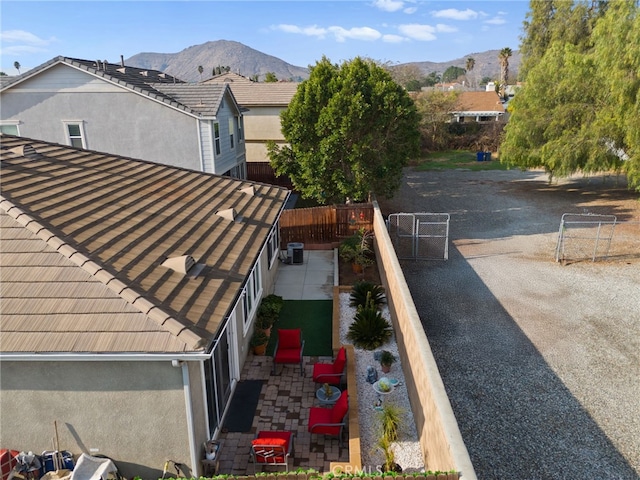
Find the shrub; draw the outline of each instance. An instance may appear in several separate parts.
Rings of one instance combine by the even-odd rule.
[[[352,288],[350,296],[350,307],[365,307],[367,301],[371,301],[376,308],[379,308],[386,303],[386,299],[383,287],[372,282],[363,280],[355,283]]]
[[[346,337],[356,346],[368,350],[373,350],[379,347],[385,343],[391,338],[392,332],[392,327],[388,321],[383,317],[378,309],[370,305],[366,307],[359,307],[355,316],[354,321],[350,326]]]

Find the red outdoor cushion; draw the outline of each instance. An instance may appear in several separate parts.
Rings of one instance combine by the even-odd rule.
[[[11,472],[14,466],[18,463],[16,458],[20,453],[18,450],[0,449],[0,463],[1,479],[6,480]]]
[[[253,449],[255,453],[257,463],[286,463],[286,454],[289,450],[289,443],[292,432],[260,432],[257,438],[252,441]]]
[[[318,382],[333,384],[339,384],[340,378],[334,375],[334,369],[333,364],[323,363],[315,363],[313,367],[313,381]],[[323,376],[327,376],[323,378]]]
[[[340,426],[324,426],[313,428],[316,424],[332,424],[332,409],[319,407],[311,407],[310,411],[308,431],[312,433],[321,434],[332,435],[336,436],[340,434]]]
[[[278,349],[299,349],[301,346],[301,329],[278,329]]]
[[[344,390],[339,398],[336,403],[331,410],[331,423],[341,423],[348,411],[348,395],[347,390]]]
[[[273,360],[277,363],[299,363],[300,359],[301,353],[299,349],[283,349],[279,347]]]
[[[341,347],[339,351],[333,364],[333,373],[343,373],[346,362],[346,351],[344,347]]]

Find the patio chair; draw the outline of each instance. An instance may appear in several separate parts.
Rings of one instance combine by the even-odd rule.
[[[302,338],[301,329],[278,329],[278,338],[274,350],[272,374],[276,374],[276,364],[299,364],[300,368],[301,376],[304,376],[303,355],[304,346],[305,342]]]
[[[343,431],[346,424],[345,417],[348,412],[348,392],[344,389],[340,397],[332,408],[314,407],[310,407],[308,430],[311,434],[320,434],[338,437],[340,447],[343,447]]]
[[[284,465],[288,473],[288,458],[294,454],[294,434],[290,431],[260,431],[252,442],[250,454],[254,465],[254,474],[258,463],[262,466],[267,465]]]
[[[346,383],[345,380],[346,360],[347,361],[345,348],[343,345],[339,350],[333,363],[315,363],[313,366],[313,371],[312,378],[315,383],[327,383],[331,385],[340,386]]]

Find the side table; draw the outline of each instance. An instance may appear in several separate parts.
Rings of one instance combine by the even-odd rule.
[[[327,397],[325,392],[324,387],[319,388],[316,393],[316,397],[322,405],[331,405],[335,404],[338,399],[340,398],[341,392],[339,388],[331,385],[331,396]]]

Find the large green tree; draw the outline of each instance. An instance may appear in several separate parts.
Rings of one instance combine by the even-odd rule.
[[[502,162],[523,168],[543,167],[551,176],[565,176],[576,172],[591,173],[614,171],[625,171],[631,186],[640,189],[640,101],[638,92],[640,87],[640,24],[637,1],[624,0],[606,5],[599,2],[556,2],[556,10],[538,47],[531,41],[527,49],[536,59],[536,64],[531,63],[528,57],[523,60],[528,66],[524,86],[509,104],[511,114],[500,149]],[[531,1],[539,8],[541,2]]]
[[[402,176],[402,169],[419,151],[418,115],[414,103],[405,90],[393,80],[385,69],[374,61],[357,57],[338,65],[324,57],[311,68],[309,79],[302,82],[288,107],[281,114],[282,131],[288,144],[281,147],[270,141],[268,148],[271,163],[277,175],[287,175],[304,198],[312,198],[321,203],[341,203],[347,200],[366,201],[371,193],[390,198],[399,188]]]

